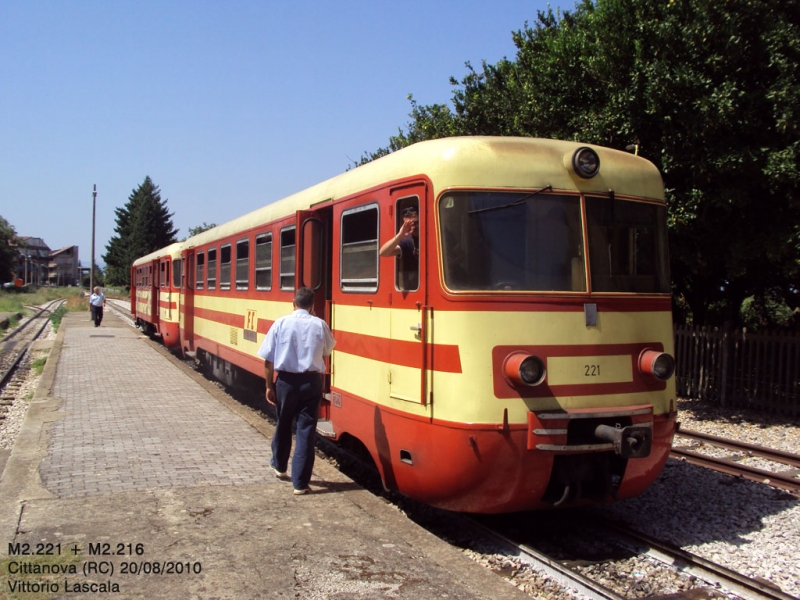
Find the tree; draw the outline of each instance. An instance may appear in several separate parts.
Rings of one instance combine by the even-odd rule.
[[[17,246],[20,244],[14,227],[0,215],[0,283],[5,283],[14,279],[18,257]]]
[[[91,280],[95,286],[104,287],[106,284],[103,270],[95,262]],[[88,288],[90,284],[90,276],[88,272],[81,278],[81,285],[86,288]]]
[[[453,135],[517,135],[578,140],[623,149],[632,143],[662,171],[667,192],[674,290],[696,324],[715,324],[739,320],[741,303],[751,295],[759,306],[766,297],[797,308],[800,298],[800,103],[800,0],[672,0],[663,3],[646,0],[582,0],[571,13],[539,12],[536,24],[513,33],[517,57],[475,70],[468,64],[468,74],[453,84],[452,111],[440,105],[420,107],[412,103],[412,121],[385,151],[392,151],[399,142]]]
[[[177,232],[172,223],[173,213],[168,212],[166,200],[162,200],[159,189],[148,176],[138,188],[132,191],[127,204],[122,208],[115,209],[117,217],[116,235],[110,239],[103,257],[106,265],[106,281],[108,285],[125,286],[129,285],[129,275],[133,260],[173,243],[177,240]]]
[[[194,227],[190,227],[188,231],[188,238],[198,234],[210,230],[218,225],[214,223],[208,224],[204,221],[202,225]]]

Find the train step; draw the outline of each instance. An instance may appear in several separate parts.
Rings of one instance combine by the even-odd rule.
[[[335,433],[333,429],[333,426],[330,420],[320,419],[317,424],[317,433],[323,437],[328,438],[335,438]]]

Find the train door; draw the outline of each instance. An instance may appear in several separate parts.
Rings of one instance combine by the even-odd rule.
[[[170,301],[171,297],[170,290],[170,259],[168,257],[161,260],[160,267],[160,289],[158,295],[159,323],[162,318],[168,321],[171,320],[171,314]],[[163,312],[161,311],[161,307],[164,307]]]
[[[307,287],[315,291],[314,314],[327,322],[333,330],[330,302],[332,290],[331,277],[332,254],[331,250],[332,208],[329,204],[316,209],[296,211],[296,254],[295,275],[296,287]],[[323,391],[327,393],[330,389],[330,359],[326,359],[326,377]],[[321,408],[320,415],[327,418],[327,404]]]
[[[184,351],[194,352],[193,328],[194,322],[194,299],[195,277],[197,272],[195,268],[195,250],[190,250],[184,256],[184,267],[182,270],[182,275],[179,313],[181,349]]]
[[[156,329],[159,321],[159,297],[160,293],[159,280],[160,275],[159,270],[159,263],[158,259],[154,259],[151,264],[150,268],[151,274],[149,285],[150,293],[150,305],[149,310],[153,326]]]
[[[393,218],[392,233],[396,234],[407,220],[415,222],[413,234],[399,243],[394,262],[390,309],[390,360],[392,368],[390,379],[390,397],[397,400],[426,404],[430,401],[427,392],[429,388],[427,362],[428,345],[432,342],[432,332],[430,328],[430,310],[427,304],[426,268],[429,252],[427,242],[426,186],[422,184],[413,184],[395,188],[390,191]]]

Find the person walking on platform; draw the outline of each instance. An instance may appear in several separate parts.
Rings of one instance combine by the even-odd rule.
[[[278,318],[270,328],[257,354],[265,360],[266,402],[276,406],[277,422],[272,444],[271,470],[281,479],[285,479],[292,445],[292,424],[296,417],[296,431],[295,450],[292,459],[291,478],[295,495],[308,494],[315,456],[316,427],[322,394],[325,369],[324,357],[330,355],[336,342],[326,322],[313,315],[314,291],[303,286],[296,291],[293,303],[294,311],[289,315]],[[273,383],[273,375],[277,371],[277,377]]]
[[[95,286],[89,301],[92,315],[95,326],[96,328],[101,324],[103,317],[103,311],[106,301],[105,297],[98,286]]]

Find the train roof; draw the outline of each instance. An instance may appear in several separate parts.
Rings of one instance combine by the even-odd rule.
[[[183,246],[183,242],[176,242],[137,259],[133,262],[133,266],[135,266],[146,263],[152,260],[168,256],[172,258],[180,258],[181,253]]]
[[[630,153],[599,146],[575,142],[537,138],[474,136],[445,138],[417,143],[327,180],[187,239],[183,244],[186,249],[198,246],[232,235],[260,224],[274,221],[315,205],[333,201],[392,181],[424,175],[432,181],[434,195],[450,187],[512,188],[529,189],[551,185],[555,191],[565,190],[607,194],[612,189],[618,194],[664,201],[662,176],[651,162]],[[590,180],[576,176],[570,165],[573,153],[580,147],[591,147],[600,158],[600,172]]]

